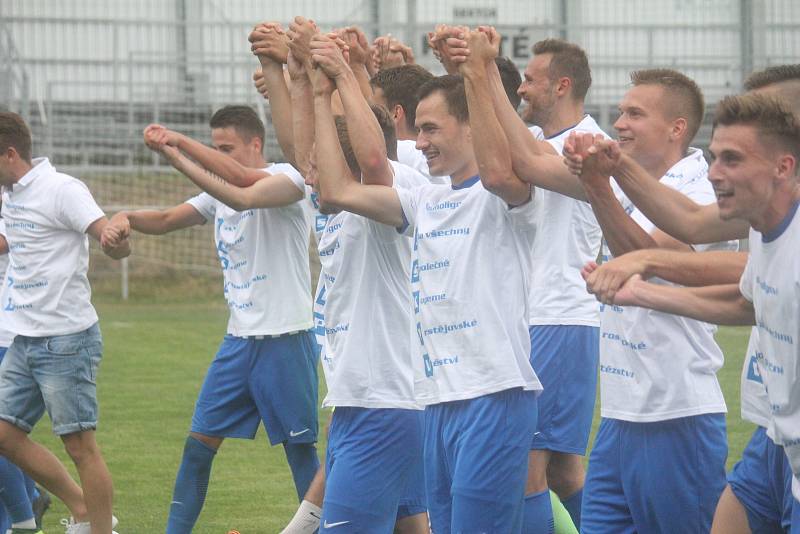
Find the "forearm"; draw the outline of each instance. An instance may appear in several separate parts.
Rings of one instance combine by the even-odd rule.
[[[336,79],[337,88],[342,101],[349,139],[356,159],[362,172],[362,182],[366,184],[386,185],[392,186],[392,172],[387,159],[387,149],[381,127],[359,89],[356,77],[351,71]]]
[[[632,251],[648,248],[657,248],[658,246],[654,239],[635,222],[625,211],[614,195],[608,179],[595,180],[593,184],[585,187],[586,194],[598,222],[602,230],[604,238],[612,255],[617,257]]]
[[[283,65],[265,57],[259,57],[261,63],[264,80],[269,96],[269,107],[273,125],[275,129],[277,140],[286,159],[295,167],[295,153],[293,131],[293,124],[291,96],[284,77]]]
[[[293,112],[293,131],[295,154],[295,166],[303,176],[307,175],[309,168],[309,158],[315,137],[314,124],[313,98],[310,80],[305,77],[292,77],[290,90]]]
[[[510,145],[513,170],[521,179],[534,185],[566,195],[579,200],[586,200],[586,196],[578,178],[569,172],[561,156],[544,142],[536,139],[511,104],[505,92],[497,65],[493,63],[487,67],[490,83],[491,99],[498,119]]]
[[[360,91],[363,97],[367,102],[372,103],[373,91],[370,82],[370,76],[365,64],[355,64],[350,66],[356,80]]]
[[[724,284],[738,284],[745,267],[747,260],[748,254],[743,252],[724,251],[694,252],[687,252],[663,249],[645,249],[631,253],[641,256],[644,266],[643,277],[658,277],[680,285],[689,286],[704,286]]]
[[[755,316],[752,304],[742,297],[737,284],[716,285],[703,287],[686,287],[682,288],[659,285],[648,283],[642,283],[636,289],[637,305],[668,313],[685,316],[715,324],[726,325],[755,325]]]
[[[216,199],[237,211],[241,211],[255,207],[252,203],[250,197],[247,193],[247,189],[232,184],[210,171],[201,167],[184,157],[172,163],[174,167],[188,178],[201,189]]]
[[[521,186],[527,185],[514,175],[509,144],[491,104],[491,95],[488,77],[486,69],[468,69],[463,71],[465,79],[465,87],[469,112],[470,127],[474,150],[479,169],[479,174],[484,185],[487,189],[504,197],[503,192],[509,190],[522,190]]]
[[[221,178],[236,186],[247,186],[257,181],[256,176],[263,176],[262,172],[244,167],[232,158],[184,135],[180,135],[177,147],[204,168]]]
[[[701,206],[679,192],[661,183],[630,158],[624,155],[620,161],[619,169],[615,176],[615,180],[629,198],[645,216],[659,228],[677,239],[686,243],[710,243],[734,239],[747,238],[749,227],[746,221],[721,221],[716,205]]]

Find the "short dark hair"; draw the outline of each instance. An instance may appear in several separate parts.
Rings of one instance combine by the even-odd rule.
[[[727,126],[740,124],[753,126],[758,129],[760,138],[767,138],[766,146],[780,145],[782,149],[790,151],[794,156],[800,160],[800,123],[785,101],[770,95],[755,93],[747,93],[742,95],[727,96],[719,102],[716,108],[713,123],[714,128],[720,125]]]
[[[572,98],[577,101],[583,101],[592,83],[591,72],[587,56],[584,50],[576,44],[560,39],[548,38],[534,44],[532,48],[534,55],[551,54],[549,69],[550,80],[554,81],[561,77],[568,77],[572,82]]]
[[[631,72],[630,77],[633,85],[657,85],[663,88],[667,97],[668,113],[675,117],[683,117],[687,122],[687,134],[684,144],[686,149],[700,128],[704,114],[704,99],[701,89],[691,78],[675,70],[669,69],[645,69]]]
[[[381,128],[386,146],[388,159],[395,161],[397,160],[397,142],[395,126],[391,116],[387,110],[383,106],[372,104],[370,107]],[[360,174],[361,170],[353,149],[348,132],[346,118],[341,115],[335,115],[334,118],[338,137],[341,148],[348,166],[352,173],[356,175]]]
[[[760,71],[751,73],[746,79],[744,83],[744,87],[746,91],[750,91],[758,89],[777,83],[794,80],[800,80],[800,64],[783,65],[772,66]]]
[[[744,82],[744,90],[751,91],[759,90],[774,85],[778,86],[776,93],[781,98],[785,100],[792,108],[793,112],[800,115],[800,64],[793,64],[791,65],[781,65],[769,67],[761,71],[752,73]]]
[[[23,160],[29,163],[31,162],[32,142],[31,133],[29,128],[21,116],[12,112],[0,112],[0,151],[5,152],[8,148],[13,147]]]
[[[419,100],[421,101],[436,92],[441,92],[448,106],[448,112],[460,122],[465,123],[469,121],[469,115],[464,82],[462,77],[458,75],[444,75],[432,79],[425,83],[419,90]]]
[[[521,96],[517,93],[522,82],[521,75],[518,68],[510,58],[503,56],[498,56],[495,59],[505,91],[512,105],[515,109],[519,107],[521,100]]]
[[[426,82],[434,78],[434,75],[421,66],[414,64],[409,64],[390,68],[378,71],[370,80],[370,84],[375,88],[380,88],[383,92],[387,105],[390,109],[397,105],[401,106],[405,112],[406,124],[409,129],[415,130],[415,123],[416,107],[419,101],[418,92],[420,87]]]
[[[212,129],[232,127],[236,132],[244,141],[248,142],[254,137],[259,137],[263,147],[265,139],[265,129],[262,122],[256,113],[251,107],[243,105],[230,105],[222,108],[215,112],[211,118],[209,124]]]

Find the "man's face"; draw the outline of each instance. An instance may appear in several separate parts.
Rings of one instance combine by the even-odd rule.
[[[420,101],[417,108],[415,124],[419,130],[416,144],[416,148],[422,151],[426,157],[429,169],[431,175],[444,176],[450,176],[456,181],[470,176],[462,176],[471,166],[474,156],[468,123],[461,123],[449,111],[447,103],[441,91],[436,91]]]
[[[664,110],[664,89],[657,85],[639,85],[631,88],[624,96],[619,106],[620,116],[613,125],[618,134],[619,145],[622,151],[641,164],[651,160],[661,160],[670,143],[670,137],[673,127],[673,120],[668,117]]]
[[[19,155],[14,148],[10,147],[0,153],[0,185],[11,186],[16,180],[16,176],[13,171],[13,169],[20,158]]]
[[[225,127],[223,128],[213,128],[211,132],[212,146],[220,152],[229,156],[242,165],[248,167],[252,167],[257,166],[258,158],[261,153],[260,140],[255,136],[246,142],[236,131],[233,127]]]
[[[542,127],[546,126],[556,102],[555,88],[556,84],[550,80],[549,68],[552,56],[551,54],[534,55],[529,62],[523,74],[523,80],[517,92],[526,103],[521,115],[526,122]]]
[[[721,125],[715,128],[709,150],[714,158],[711,164],[708,177],[714,187],[721,220],[736,218],[745,219],[749,221],[761,221],[765,212],[777,190],[776,172],[778,167],[776,152],[764,146],[754,126],[739,124],[725,126]]]

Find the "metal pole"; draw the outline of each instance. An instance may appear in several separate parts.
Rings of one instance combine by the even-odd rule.
[[[127,301],[129,297],[129,274],[128,257],[120,259],[121,273],[121,297],[123,301]]]
[[[754,42],[753,7],[752,0],[740,0],[739,4],[740,14],[740,45],[741,67],[741,77],[740,81],[743,82],[747,75],[753,70],[754,64],[753,58],[754,52]]]

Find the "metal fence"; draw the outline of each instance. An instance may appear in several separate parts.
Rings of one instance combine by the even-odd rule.
[[[630,70],[657,66],[675,68],[694,78],[704,90],[709,108],[723,95],[739,91],[744,78],[752,71],[770,65],[796,62],[800,54],[800,2],[789,0],[463,0],[341,0],[333,3],[314,0],[71,0],[0,0],[0,104],[23,114],[32,126],[36,152],[49,155],[58,167],[85,179],[104,208],[168,206],[182,201],[195,190],[159,164],[158,158],[142,147],[140,132],[146,124],[156,121],[208,141],[207,121],[214,109],[228,103],[249,103],[262,109],[269,105],[252,90],[251,76],[256,64],[245,37],[256,22],[275,19],[287,24],[296,13],[311,17],[323,28],[357,24],[371,37],[391,33],[413,46],[418,62],[436,72],[443,72],[424,45],[425,35],[437,23],[494,24],[504,36],[503,52],[524,69],[533,43],[548,36],[564,37],[582,45],[589,54],[594,80],[586,105],[608,131],[616,113],[616,104],[625,90]],[[210,273],[218,269],[208,228],[168,238],[137,240],[137,252],[131,261],[132,272],[150,276],[166,271]],[[94,276],[115,272],[116,266],[96,261]],[[273,134],[266,148],[269,158],[281,159]],[[704,146],[710,133],[708,126],[702,129],[696,143]]]

